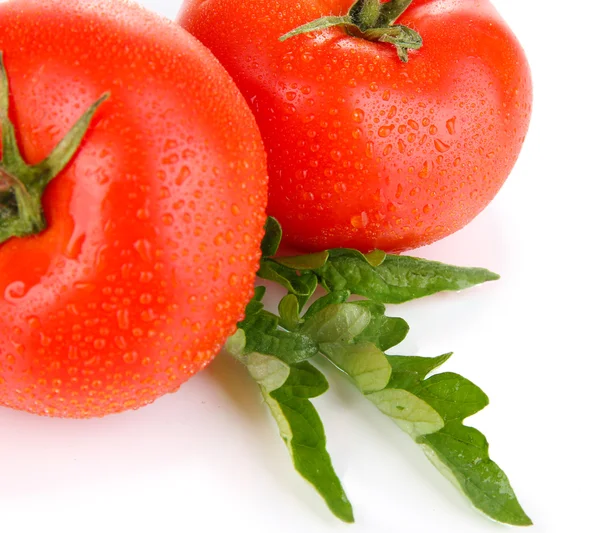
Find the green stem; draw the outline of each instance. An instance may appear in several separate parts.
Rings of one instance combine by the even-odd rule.
[[[390,0],[390,1],[382,5],[377,23],[378,26],[388,26],[393,24],[406,10],[412,2],[412,0]]]
[[[99,107],[109,96],[108,92],[95,102],[80,118],[47,158],[37,165],[29,165],[24,161],[18,145],[15,128],[9,116],[10,88],[2,52],[0,50],[0,125],[2,129],[2,156],[0,160],[0,243],[14,237],[21,237],[38,234],[47,227],[42,208],[42,197],[46,187],[70,162],[80,147],[83,140]]]
[[[405,12],[413,0],[391,0],[383,4],[380,0],[356,0],[346,16],[326,16],[310,22],[294,29],[282,36],[279,40],[283,41],[299,35],[337,26],[343,28],[350,36],[374,42],[393,44],[397,50],[399,58],[404,62],[408,61],[408,50],[418,50],[422,45],[422,40],[419,34],[414,30],[405,26],[394,24],[401,14]]]

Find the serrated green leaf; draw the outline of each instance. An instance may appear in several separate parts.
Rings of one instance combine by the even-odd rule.
[[[388,255],[384,251],[380,250],[375,250],[363,256],[372,267],[377,267],[381,265],[384,261]]]
[[[246,342],[246,337],[244,332],[242,329],[238,329],[232,336],[227,339],[225,346],[225,350],[239,360],[243,356],[245,352]]]
[[[443,419],[436,410],[425,401],[408,391],[401,389],[393,389],[390,388],[367,395],[368,399],[377,406],[380,411],[393,419],[400,427],[414,439],[420,436],[438,431],[445,425]]]
[[[287,445],[296,469],[319,493],[336,516],[346,522],[354,522],[352,507],[334,469],[326,447],[326,438],[322,423],[316,410],[308,399],[322,394],[327,388],[326,378],[307,362],[291,366],[289,376],[285,384],[276,390],[269,392],[263,388],[263,396],[278,425],[281,436]]]
[[[439,292],[461,290],[486,282],[499,279],[497,275],[487,270],[478,268],[462,268],[405,256],[387,255],[382,263],[374,268],[363,255],[351,250],[330,250],[328,262],[321,268],[314,270],[323,286],[330,292],[345,290],[350,290],[352,294],[364,296],[380,303],[401,303],[431,295]]]
[[[295,270],[289,268],[274,261],[268,260],[262,260],[260,268],[257,275],[261,278],[276,282],[288,290],[288,292],[297,296],[301,310],[315,292],[318,285],[318,279],[311,271],[305,271],[300,274]]]
[[[438,432],[420,437],[418,441],[423,447],[427,456],[437,468],[449,478],[470,500],[474,506],[493,519],[503,523],[519,526],[527,526],[533,523],[521,507],[506,475],[489,457],[489,448],[486,438],[477,430],[455,421],[447,424]]]
[[[282,237],[282,228],[278,221],[272,217],[268,217],[265,226],[265,234],[261,245],[262,257],[266,258],[274,256],[277,252],[281,243]]]
[[[265,355],[258,353],[250,353],[245,360],[248,371],[255,381],[269,393],[282,387],[287,381],[291,372],[290,366],[276,357]]]
[[[318,299],[308,308],[303,317],[303,320],[306,321],[313,317],[318,313],[330,305],[346,303],[352,294],[348,291],[341,291],[337,292],[328,293],[324,296]]]
[[[388,360],[394,371],[397,374],[401,372],[414,372],[419,379],[423,380],[434,370],[439,367],[451,358],[453,354],[449,353],[433,358],[425,357],[403,356],[388,356]]]
[[[385,351],[401,343],[406,337],[409,331],[409,327],[406,321],[401,318],[389,317],[385,315],[386,310],[385,306],[369,300],[353,302],[354,304],[368,308],[371,314],[371,320],[368,326],[355,338],[355,342],[370,342],[375,344],[380,350]]]
[[[299,270],[314,270],[323,267],[326,263],[329,257],[329,252],[326,251],[308,255],[288,257],[282,257],[275,259],[278,263],[292,269]]]
[[[449,358],[450,354],[434,358],[387,356],[373,344],[368,347],[364,343],[338,342],[333,344],[319,343],[320,351],[339,368],[349,375],[366,397],[423,447],[433,464],[461,490],[476,506],[495,520],[518,525],[529,525],[530,521],[519,505],[505,475],[496,464],[489,460],[485,438],[476,430],[463,426],[462,421],[485,407],[489,400],[482,390],[464,377],[451,373],[438,374],[426,379],[427,375]],[[466,443],[460,444],[460,438],[467,438]]]
[[[361,342],[356,344],[320,343],[320,350],[337,366],[351,377],[363,394],[367,394],[384,389],[390,380],[392,370],[384,353],[374,344],[367,342]]]
[[[297,296],[288,293],[280,302],[278,308],[281,326],[290,331],[295,331],[301,323],[299,302]]]
[[[245,310],[245,317],[247,318],[260,312],[264,307],[262,300],[264,297],[266,292],[266,288],[262,286],[255,287],[255,294],[251,301],[248,304]]]
[[[479,412],[489,404],[489,400],[486,394],[478,387],[470,381],[460,375],[452,373],[442,373],[423,381],[416,394],[434,408],[443,417],[445,422],[449,422],[457,420],[462,422],[466,418]]]
[[[279,328],[279,317],[265,311],[261,311],[250,316],[238,325],[245,333],[245,353],[257,353],[276,356],[288,364],[292,364],[307,360],[315,356],[318,352],[318,346],[311,338],[304,334],[286,331]]]
[[[363,332],[369,324],[371,320],[371,314],[368,308],[350,303],[329,305],[305,321],[299,331],[313,339],[317,344],[326,343],[348,343]]]

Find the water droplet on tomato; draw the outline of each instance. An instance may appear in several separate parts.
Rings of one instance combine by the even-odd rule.
[[[361,229],[367,226],[369,222],[368,214],[365,212],[360,213],[362,214],[352,217],[351,222],[352,226],[358,229]]]
[[[453,117],[447,121],[446,126],[447,130],[449,134],[454,135],[456,130],[455,125],[456,127],[456,117]]]
[[[384,138],[388,137],[391,133],[392,131],[392,127],[390,126],[381,126],[383,127],[379,128],[378,135],[383,138]]]
[[[135,351],[130,351],[132,352],[128,352],[123,355],[123,361],[127,364],[134,364],[137,360],[139,356],[137,352]]]
[[[127,309],[121,309],[117,311],[117,321],[119,328],[123,330],[127,330],[130,328],[129,313]]]
[[[176,186],[180,186],[182,185],[188,180],[191,175],[191,171],[189,167],[187,166],[183,166],[180,171],[175,181]]]
[[[362,123],[364,120],[365,114],[363,110],[361,109],[356,109],[353,113],[352,117],[354,121],[358,123]]]
[[[444,153],[450,149],[450,146],[439,139],[435,139],[434,144],[437,151],[441,153]]]
[[[22,299],[27,293],[27,287],[24,282],[20,281],[15,281],[7,286],[4,293],[4,298],[8,301],[12,302]]]

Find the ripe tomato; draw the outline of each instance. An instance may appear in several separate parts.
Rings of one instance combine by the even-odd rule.
[[[321,16],[346,14],[351,3],[347,0],[250,0],[235,3],[235,21],[231,20],[230,0],[186,0],[179,22],[211,49],[233,77],[255,113],[267,151],[270,186],[268,211],[282,223],[287,243],[306,250],[343,247],[400,251],[426,244],[446,236],[470,222],[495,197],[517,160],[530,120],[532,93],[530,73],[524,53],[510,29],[487,0],[414,0],[398,21],[421,34],[423,47],[408,52],[408,63],[402,62],[391,43],[373,42],[337,27],[312,32],[280,42],[278,37]]]
[[[258,262],[267,201],[266,158],[254,118],[233,82],[211,53],[182,29],[128,2],[84,0],[16,0],[0,5],[0,42],[10,86],[10,113],[25,162],[33,164],[43,160],[99,95],[110,90],[110,98],[100,106],[77,154],[65,170],[46,189],[42,201],[48,229],[32,237],[7,239],[0,247],[0,404],[40,414],[73,417],[99,416],[145,405],[175,388],[211,361],[239,320],[251,295]],[[5,187],[0,196],[0,218],[16,206],[6,187],[7,139],[5,128],[1,169]]]

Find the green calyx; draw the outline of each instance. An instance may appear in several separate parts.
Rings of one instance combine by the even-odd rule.
[[[346,16],[326,16],[301,26],[280,37],[281,42],[295,36],[337,26],[344,28],[347,33],[352,36],[374,42],[390,43],[395,47],[402,62],[408,62],[408,50],[418,50],[423,44],[421,36],[415,30],[403,25],[395,25],[394,23],[409,6],[413,0],[391,0],[383,4],[380,0],[357,0]]]
[[[48,157],[36,165],[29,165],[24,161],[17,142],[15,128],[9,117],[9,101],[10,89],[2,52],[0,50],[0,125],[2,132],[2,156],[0,160],[0,244],[14,237],[22,237],[34,235],[43,231],[46,227],[42,206],[42,196],[46,187],[69,163],[79,148],[84,137],[97,110],[110,94],[105,94],[88,109],[59,143]]]

